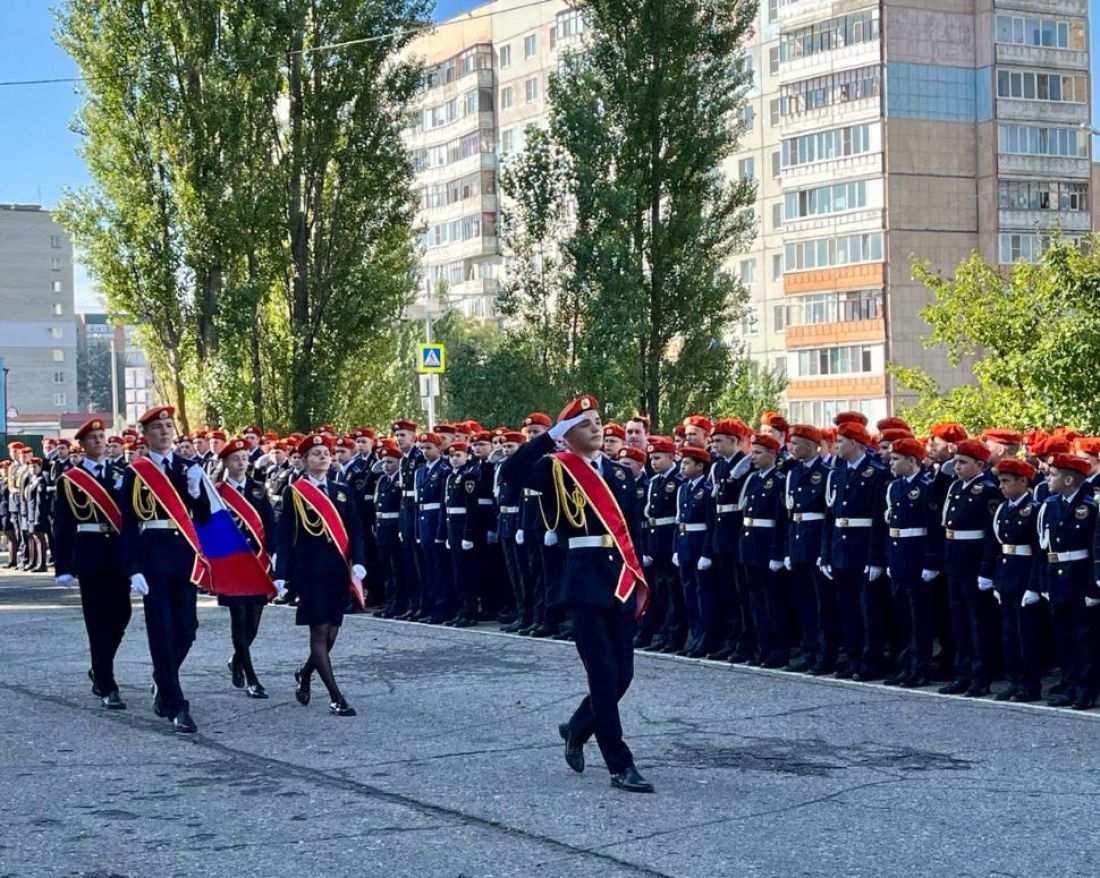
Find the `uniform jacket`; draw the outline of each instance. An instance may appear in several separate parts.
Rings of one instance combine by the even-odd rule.
[[[444,518],[443,509],[445,481],[450,471],[449,463],[442,456],[430,465],[426,464],[415,472],[416,526],[416,541],[423,546],[445,541],[440,528]]]
[[[350,577],[349,567],[356,564],[364,565],[364,548],[362,532],[355,503],[348,485],[328,480],[320,488],[329,498],[337,510],[348,534],[349,558],[346,562],[337,547],[319,527],[320,522],[315,514],[306,509],[311,520],[302,522],[293,497],[293,488],[285,488],[283,502],[284,512],[278,523],[276,544],[277,550],[275,578],[294,583],[308,582],[312,578]]]
[[[942,512],[941,522],[944,529],[944,560],[941,569],[950,577],[976,579],[980,577],[992,579],[996,569],[1000,549],[993,532],[993,516],[1003,499],[1000,490],[983,474],[968,482],[956,479],[949,488]],[[967,532],[983,531],[984,537],[979,540],[960,539],[958,531]]]
[[[677,531],[676,522],[678,495],[683,479],[675,469],[670,469],[664,473],[651,475],[647,485],[647,502],[644,511],[649,527],[647,534],[646,553],[655,559],[660,558],[670,559],[675,549],[674,545]]]
[[[993,527],[1000,549],[993,583],[998,590],[1017,598],[1026,590],[1040,591],[1038,571],[1042,560],[1042,551],[1039,544],[1038,522],[1040,505],[1029,492],[1014,503],[1007,500],[1001,503],[994,515]]]
[[[699,476],[692,482],[683,477],[679,489],[677,505],[677,535],[675,547],[678,562],[682,570],[687,565],[694,566],[701,557],[709,557],[710,549],[710,537],[709,524],[711,516],[710,504],[712,487],[705,476]]]
[[[756,469],[747,477],[742,493],[741,501],[743,520],[739,543],[740,561],[748,567],[767,567],[771,561],[783,561],[785,549],[780,519],[783,515],[784,476],[774,466],[762,471]]]
[[[124,579],[120,550],[120,537],[111,530],[104,532],[77,532],[77,524],[90,524],[107,525],[108,519],[91,503],[83,490],[67,480],[54,495],[53,533],[54,537],[53,554],[56,575],[72,575],[83,579],[107,577]],[[124,480],[125,468],[105,462],[103,476],[97,480],[121,508],[122,504],[121,490]]]
[[[886,522],[887,567],[893,577],[912,577],[927,569],[937,571],[941,570],[942,554],[940,543],[942,536],[938,512],[932,510],[933,481],[924,473],[918,473],[910,479],[905,477],[895,479],[887,486]]]
[[[867,566],[885,567],[885,550],[886,530],[885,515],[886,485],[890,477],[886,468],[868,453],[854,466],[838,458],[827,479],[826,499],[829,510],[822,530],[821,551],[821,563],[840,569],[862,569]]]
[[[1073,497],[1066,499],[1055,493],[1046,499],[1040,508],[1038,525],[1040,546],[1045,553],[1045,588],[1052,602],[1080,604],[1085,597],[1100,598],[1100,590],[1096,586],[1095,550],[1094,545],[1098,501],[1086,490],[1079,490]],[[1087,557],[1064,561],[1054,559],[1053,553],[1080,552],[1088,550]]]
[[[711,535],[711,549],[714,554],[731,554],[736,555],[741,532],[742,512],[740,506],[742,490],[749,473],[742,467],[738,471],[738,466],[746,457],[745,452],[739,451],[728,459],[719,456],[713,465],[710,474],[712,489],[713,511]]]
[[[789,461],[786,472],[783,495],[785,514],[780,516],[781,535],[786,557],[791,559],[792,564],[816,564],[821,552],[821,534],[827,509],[825,491],[830,469],[818,456],[807,465],[795,460]]]
[[[374,532],[376,541],[380,549],[397,549],[400,545],[400,512],[402,500],[402,491],[399,472],[395,472],[393,476],[380,475],[375,484],[374,506],[376,519]]]

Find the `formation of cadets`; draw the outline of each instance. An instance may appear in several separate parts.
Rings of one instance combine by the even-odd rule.
[[[632,648],[911,688],[938,685],[940,693],[1067,706],[1085,711],[1095,705],[1100,684],[1100,537],[1096,528],[1100,441],[1061,428],[1052,433],[988,429],[972,437],[958,424],[940,423],[918,439],[900,417],[870,425],[860,412],[841,413],[827,429],[793,423],[770,411],[753,427],[735,418],[686,417],[671,436],[651,435],[645,417],[603,425],[603,454],[631,475],[636,502],[629,504],[651,599],[633,634]],[[178,676],[197,629],[195,557],[182,516],[201,524],[211,511],[197,487],[201,473],[247,500],[254,514],[228,506],[271,579],[252,595],[220,596],[232,620],[231,681],[251,697],[267,697],[248,653],[267,600],[297,606],[298,623],[310,627],[309,656],[296,674],[296,697],[307,705],[313,673],[322,678],[334,715],[354,715],[335,681],[329,659],[344,613],[359,610],[347,575],[361,583],[367,607],[378,617],[460,627],[491,623],[518,635],[570,639],[576,635],[560,597],[567,547],[543,492],[507,472],[507,461],[554,426],[548,414],[533,412],[516,428],[486,429],[474,421],[421,427],[409,420],[394,421],[385,437],[365,427],[341,434],[330,425],[282,438],[249,426],[233,437],[218,429],[176,436],[170,407],[158,407],[143,415],[139,428],[114,437],[95,419],[81,427],[74,443],[48,440],[44,461],[16,440],[9,445],[0,503],[9,567],[43,571],[50,551],[59,582],[79,581],[91,648],[93,691],[112,709],[124,708],[112,662],[130,617],[130,590],[142,594],[154,668],[155,709],[183,731],[195,730]],[[148,458],[167,476],[176,510],[134,468]],[[1058,675],[1044,694],[1040,682],[1055,668]]]

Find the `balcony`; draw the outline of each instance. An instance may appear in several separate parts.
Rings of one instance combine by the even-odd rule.
[[[833,12],[834,0],[788,0],[784,2],[780,0],[780,5],[778,11],[778,20],[781,30],[787,30],[804,23],[810,23],[828,18]]]
[[[786,389],[787,400],[840,399],[857,399],[879,397],[885,395],[885,375],[865,375],[863,376],[841,376],[790,380]]]
[[[479,194],[444,205],[418,210],[417,221],[429,224],[445,222],[462,217],[474,212],[487,213],[496,213],[498,209],[498,196],[494,193],[488,194]]]
[[[884,281],[884,266],[882,262],[860,264],[835,268],[825,268],[785,273],[783,280],[784,293],[788,295],[803,293],[826,292],[838,290],[867,289],[881,286]]]
[[[490,111],[462,116],[447,124],[430,129],[421,128],[415,129],[406,129],[405,140],[408,149],[425,148],[444,144],[480,129],[493,129],[495,125],[495,114]]]
[[[885,325],[883,319],[871,319],[829,323],[790,325],[785,329],[785,340],[788,350],[807,347],[822,347],[881,342],[885,341]]]
[[[832,234],[840,234],[883,230],[885,220],[885,210],[881,208],[867,208],[842,213],[813,216],[789,220],[785,219],[782,226],[785,241],[791,240],[788,236],[814,232]]]
[[[1034,100],[1002,99],[997,100],[996,113],[998,121],[1016,121],[1032,123],[1043,123],[1074,127],[1089,120],[1088,105],[1081,103],[1058,102]]]
[[[447,164],[435,167],[422,169],[415,174],[417,186],[425,186],[443,182],[462,177],[480,170],[495,170],[497,166],[497,155],[493,152],[481,152]]]
[[[782,62],[779,71],[779,82],[785,83],[822,75],[839,70],[876,64],[880,59],[880,44],[878,40],[874,40],[819,53],[810,56]]]
[[[449,82],[430,88],[423,89],[421,93],[423,104],[428,105],[444,102],[455,96],[472,88],[479,87],[493,87],[495,83],[495,70],[491,68],[482,68],[460,76]]]
[[[780,122],[780,131],[782,138],[833,127],[878,119],[881,114],[881,95],[875,96],[814,109],[795,116],[782,116]]]
[[[803,188],[814,183],[825,183],[848,177],[858,177],[882,173],[882,152],[874,152],[785,168],[781,169],[781,180],[784,188]]]
[[[998,176],[1015,177],[1032,177],[1056,179],[1090,180],[1090,161],[1086,158],[1054,157],[1023,155],[1003,155],[998,155]]]
[[[1092,229],[1090,213],[1086,211],[1026,210],[1014,210],[1000,209],[998,219],[999,226],[1002,231],[1032,231],[1036,229],[1049,230],[1060,226],[1064,232],[1088,232]]]
[[[1055,17],[1086,17],[1088,13],[1089,0],[1000,0],[997,4],[997,12],[1017,11],[1042,13]]]
[[[1088,52],[1047,48],[1027,45],[1005,44],[996,44],[995,49],[995,61],[1000,65],[1028,66],[1085,72],[1089,69]]]

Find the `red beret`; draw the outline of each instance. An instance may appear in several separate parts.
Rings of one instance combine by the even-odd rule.
[[[1081,434],[1077,431],[1063,426],[1057,426],[1052,434],[1071,442],[1075,439],[1080,438]]]
[[[598,410],[599,406],[598,400],[592,395],[583,395],[573,400],[562,409],[558,416],[558,422],[569,420],[587,411]],[[551,426],[549,417],[537,411],[524,419],[522,426],[526,427],[532,424],[541,424],[547,427]]]
[[[228,438],[226,433],[222,430],[211,430],[208,435],[210,439],[217,439],[225,442]]]
[[[680,453],[682,458],[691,458],[705,464],[710,462],[710,453],[705,449],[694,446],[685,446],[681,448]]]
[[[985,430],[982,435],[983,440],[996,442],[1000,444],[1022,444],[1023,440],[1023,436],[1020,432],[1008,429],[992,428]]]
[[[1057,436],[1048,436],[1038,440],[1032,449],[1033,453],[1037,456],[1041,457],[1056,454],[1070,453],[1070,443],[1061,437]]]
[[[625,428],[616,423],[610,422],[603,426],[603,433],[604,437],[614,437],[625,441]]]
[[[404,455],[396,445],[392,445],[386,444],[379,448],[378,455],[380,459],[390,458],[398,460],[402,459]]]
[[[906,428],[887,428],[882,430],[879,437],[879,441],[883,441],[893,443],[905,438],[913,438],[911,431]]]
[[[956,454],[972,458],[983,462],[988,461],[990,455],[990,451],[984,444],[977,440],[971,439],[967,439],[957,443],[956,448]]]
[[[185,443],[190,443],[193,441],[191,436],[187,434],[178,435],[176,439],[176,444]]]
[[[636,421],[642,423],[644,427],[648,430],[650,424],[650,420],[648,416],[638,413],[627,420],[632,421]]]
[[[170,420],[174,417],[175,409],[171,406],[158,406],[146,410],[138,419],[139,424],[145,426],[155,421],[164,420]]]
[[[738,438],[747,438],[753,436],[753,430],[745,423],[737,418],[722,418],[714,426],[712,435],[726,435]]]
[[[1036,445],[1037,442],[1043,439],[1047,438],[1048,434],[1044,431],[1039,429],[1027,431],[1023,435],[1024,441],[1029,447]]]
[[[789,428],[789,423],[780,413],[772,411],[766,411],[761,415],[760,424],[786,433]]]
[[[648,454],[657,453],[674,454],[676,450],[674,442],[670,437],[658,435],[650,436],[647,448]]]
[[[250,450],[249,444],[244,440],[240,438],[234,438],[226,443],[218,454],[219,459],[224,460],[231,454],[237,451],[246,450]]]
[[[640,449],[633,447],[623,447],[617,452],[617,460],[632,459],[644,465],[647,461],[646,453]]]
[[[138,431],[134,428],[130,427],[126,427],[122,432],[122,437],[128,437],[137,438],[139,435]]]
[[[895,416],[891,416],[879,420],[875,426],[880,433],[889,429],[901,429],[911,433],[911,429],[909,424],[905,419]]]
[[[139,437],[130,444],[132,448],[139,448],[148,447],[147,441],[143,437]]]
[[[320,433],[316,433],[305,436],[298,444],[296,451],[304,457],[312,448],[323,446],[331,452],[332,448],[332,441],[329,437],[321,435]]]
[[[124,439],[120,436],[116,435],[112,435],[107,438],[107,444],[124,444]]]
[[[967,433],[964,427],[958,423],[950,422],[946,422],[933,425],[930,429],[930,435],[941,440],[950,443],[958,443],[967,439]]]
[[[549,428],[552,424],[549,415],[541,412],[533,412],[523,419],[521,427],[525,427],[535,425],[540,425]],[[592,408],[598,408],[598,404],[593,397],[582,397],[590,403],[579,410],[575,413]],[[580,402],[580,400],[575,400],[571,406]],[[566,418],[559,415],[559,420],[565,420]],[[569,415],[570,418],[575,415]]]
[[[685,418],[683,422],[683,427],[693,426],[701,429],[709,435],[713,430],[713,424],[707,417],[700,415],[692,415]]]
[[[334,447],[354,451],[356,447],[355,440],[352,438],[347,436],[343,436],[336,439],[334,443]]]
[[[465,426],[468,428],[467,432],[472,435],[484,431],[484,427],[480,423],[475,420],[469,420],[465,422]]]
[[[425,442],[438,445],[442,445],[443,439],[438,433],[432,432],[421,432],[416,438],[416,442]]]
[[[679,424],[674,427],[673,432],[674,436],[678,438],[683,439],[686,435],[686,430],[682,424]]]
[[[994,471],[999,474],[1009,474],[1024,478],[1025,480],[1030,481],[1036,476],[1036,469],[1030,464],[1024,461],[1012,458],[1007,458],[995,465]]]
[[[1053,458],[1050,465],[1057,469],[1072,471],[1076,472],[1084,476],[1088,476],[1091,470],[1091,465],[1089,461],[1079,457],[1064,453],[1056,453]]]
[[[834,426],[830,426],[822,429],[822,441],[835,442],[837,435],[837,428]]]
[[[391,432],[406,431],[415,433],[418,427],[417,423],[409,420],[397,420],[392,423],[391,428]]]
[[[281,451],[285,453],[289,453],[290,449],[290,444],[285,441],[276,441],[273,446],[274,449]]]
[[[519,431],[506,431],[502,436],[502,440],[506,443],[510,443],[523,444],[526,439],[525,435]]]
[[[822,440],[822,431],[812,425],[800,424],[796,424],[789,427],[789,434],[792,438],[796,437],[805,439],[815,443],[820,443]]]
[[[865,427],[868,423],[868,417],[861,412],[853,411],[840,412],[834,417],[833,422],[835,426],[839,427],[844,424],[854,423]]]
[[[757,433],[753,435],[752,444],[766,448],[773,452],[778,452],[780,448],[780,441],[770,434]]]
[[[242,428],[240,432],[241,436],[245,436],[250,434],[255,435],[258,437],[262,436],[262,432],[258,426],[253,425],[249,425]]]
[[[432,428],[432,432],[439,434],[445,433],[452,434],[457,432],[455,425],[441,423],[436,425]]]
[[[912,457],[919,459],[923,459],[926,453],[924,445],[911,436],[904,436],[892,441],[891,452],[901,455]]]
[[[472,441],[476,443],[491,443],[492,439],[492,435],[489,431],[481,430],[475,433],[472,438]]]
[[[351,436],[356,439],[363,438],[367,438],[372,440],[376,440],[376,434],[371,428],[360,428],[352,432]]]
[[[42,462],[42,458],[36,456],[32,456],[29,460],[30,465],[41,465],[43,461]]]
[[[843,437],[856,442],[866,447],[870,447],[874,444],[871,435],[868,433],[863,424],[857,421],[843,421],[837,427],[837,431],[838,437]]]
[[[274,442],[279,440],[278,434],[273,431],[268,431],[263,434],[262,439],[268,441]]]
[[[78,440],[82,439],[87,433],[105,429],[105,422],[101,419],[95,417],[84,422],[76,431],[74,438]]]
[[[448,454],[459,452],[464,453],[468,451],[468,443],[461,441],[455,441],[447,449]]]
[[[1079,439],[1075,443],[1076,448],[1079,453],[1095,456],[1100,455],[1100,438],[1096,437],[1084,437]]]

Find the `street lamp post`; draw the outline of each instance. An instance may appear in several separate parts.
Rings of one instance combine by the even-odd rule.
[[[2,432],[6,433],[8,429],[7,418],[7,411],[9,406],[8,389],[8,378],[11,367],[3,366],[3,406],[0,412],[0,425],[2,425]]]

